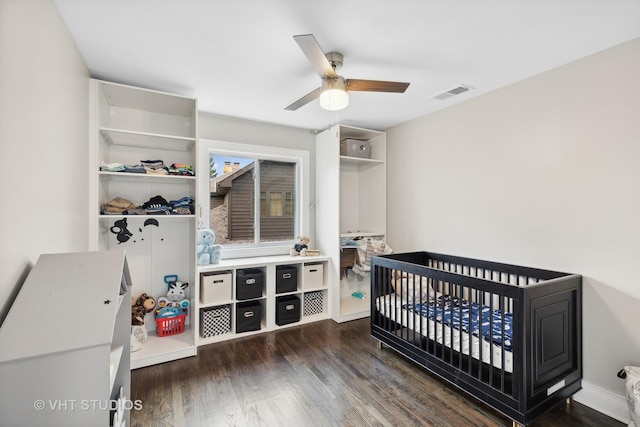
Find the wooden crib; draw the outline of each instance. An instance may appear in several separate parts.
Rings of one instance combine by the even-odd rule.
[[[559,403],[568,399],[581,388],[582,368],[582,295],[582,277],[578,275],[425,252],[414,252],[373,257],[371,271],[371,333],[379,342],[393,349],[512,419],[515,424],[526,425]]]

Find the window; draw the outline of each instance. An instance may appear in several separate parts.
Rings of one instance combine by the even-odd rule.
[[[303,151],[201,140],[201,165],[209,169],[207,174],[198,173],[199,227],[210,228],[216,233],[216,244],[223,244],[223,257],[228,258],[277,254],[286,254],[297,235],[304,234],[308,223],[308,153]]]

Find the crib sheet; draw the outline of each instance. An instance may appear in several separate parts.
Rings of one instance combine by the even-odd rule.
[[[496,309],[492,309],[488,306],[482,305],[446,295],[440,295],[436,300],[429,303],[406,304],[402,307],[416,312],[435,320],[462,330],[467,333],[471,332],[475,336],[481,336],[487,341],[503,347],[508,351],[512,351],[511,339],[512,327],[512,314]]]
[[[483,363],[492,364],[497,368],[502,369],[502,360],[504,352],[504,371],[511,373],[513,368],[513,357],[511,345],[511,313],[504,313],[505,331],[504,347],[502,343],[501,323],[503,316],[499,310],[492,310],[488,307],[446,296],[438,295],[435,300],[428,303],[407,304],[394,295],[385,295],[377,298],[376,303],[379,312],[385,316],[409,329],[416,331],[426,337],[428,330],[428,338],[455,350],[479,360],[481,353]],[[482,322],[478,323],[478,313],[482,309]],[[471,328],[471,349],[469,349],[469,332]],[[469,312],[471,311],[472,322],[469,326]],[[494,322],[489,321],[489,314],[493,317]],[[482,345],[482,354],[479,350]],[[493,351],[493,360],[490,359]],[[459,317],[462,310],[463,316]]]

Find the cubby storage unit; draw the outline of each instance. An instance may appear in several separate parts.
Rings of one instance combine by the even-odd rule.
[[[196,193],[195,166],[197,162],[197,99],[98,80],[90,79],[90,187],[89,248],[93,250],[124,249],[129,260],[133,285],[132,295],[135,299],[144,292],[157,299],[167,293],[166,275],[177,275],[179,281],[189,283],[190,304],[194,305],[193,295],[198,294],[192,287],[197,283],[195,255],[196,220],[193,211]],[[196,354],[195,337],[192,327],[195,315],[192,310],[186,321],[184,332],[170,336],[158,337],[152,312],[146,315],[145,322],[149,331],[149,338],[142,349],[131,354],[131,367],[136,368]],[[165,175],[102,170],[102,166],[115,164],[138,165],[147,160],[160,160],[167,166],[191,166],[192,173]],[[102,207],[117,198],[125,199],[135,207],[148,207],[144,215],[138,215],[133,207],[125,214],[104,212]],[[167,209],[164,202],[168,202],[175,209]],[[159,210],[153,210],[151,205],[161,205]],[[171,204],[181,200],[186,204]]]
[[[329,270],[325,275],[330,292],[329,310],[333,319],[339,322],[365,317],[370,314],[370,303],[369,296],[370,278],[351,274],[345,275],[345,269],[341,268],[341,238],[359,238],[376,237],[386,239],[386,134],[382,132],[346,126],[337,125],[318,134],[316,138],[316,174],[323,179],[316,179],[316,229],[321,231],[316,237],[318,249],[332,259],[327,265]],[[370,158],[365,158],[340,155],[340,141],[347,139],[367,141],[370,154]],[[351,295],[355,292],[366,294],[365,298],[357,298]]]
[[[41,255],[25,281],[0,329],[0,424],[8,426],[128,426],[132,404],[130,393],[130,338],[131,322],[130,297],[131,281],[124,251],[108,251]],[[82,303],[70,304],[73,300]]]
[[[201,332],[196,336],[196,345],[203,345],[235,338],[241,336],[266,332],[303,323],[308,323],[329,318],[328,302],[329,292],[325,273],[328,269],[329,256],[310,256],[306,257],[282,255],[250,258],[224,259],[219,263],[198,267],[198,279],[200,283],[219,274],[230,274],[232,283],[245,282],[252,279],[263,280],[261,292],[251,293],[248,298],[241,285],[241,296],[236,285],[232,287],[232,294],[229,299],[206,303],[200,294],[195,297],[197,303],[192,309],[200,314],[194,317],[198,324],[194,327]],[[280,298],[297,300],[297,319],[293,322],[277,322],[278,302]],[[314,271],[310,276],[302,273],[310,268]],[[285,279],[284,288],[277,285]],[[193,287],[199,292],[202,286],[197,285]],[[248,286],[254,286],[255,281]]]

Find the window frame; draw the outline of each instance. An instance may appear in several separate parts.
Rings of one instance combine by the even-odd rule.
[[[296,163],[296,179],[295,193],[298,197],[294,198],[294,215],[295,219],[294,236],[301,235],[309,235],[310,201],[310,156],[308,151],[248,144],[206,139],[200,139],[198,153],[198,170],[206,170],[208,173],[196,173],[197,191],[197,229],[209,228],[210,221],[209,188],[210,177],[209,170],[210,166],[209,159],[211,153],[228,156],[253,158],[257,160],[267,160]],[[223,259],[279,255],[288,255],[294,239],[292,240],[254,244],[231,244],[223,245],[222,253]],[[260,197],[256,197],[254,210],[258,222],[261,216]]]

